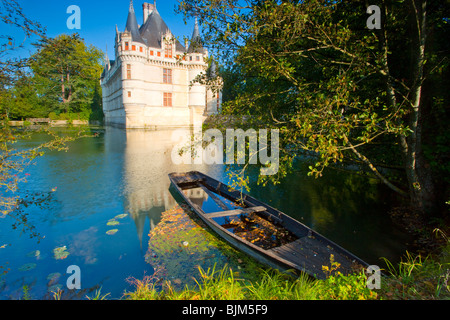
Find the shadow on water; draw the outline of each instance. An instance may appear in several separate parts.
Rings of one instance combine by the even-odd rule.
[[[296,171],[287,177],[277,186],[269,185],[262,187],[258,186],[254,178],[251,182],[251,195],[264,201],[310,227],[358,256],[370,264],[383,266],[384,262],[379,258],[383,257],[387,258],[392,262],[398,262],[407,248],[407,243],[411,240],[411,236],[407,234],[393,223],[389,216],[388,212],[393,204],[394,193],[375,179],[355,173],[333,169],[325,170],[323,177],[317,178],[307,176],[308,168],[308,162],[298,161],[296,165]]]

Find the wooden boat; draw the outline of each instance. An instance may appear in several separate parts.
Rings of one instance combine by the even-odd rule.
[[[325,279],[328,275],[338,272],[345,274],[367,268],[368,264],[348,251],[301,223],[285,214],[250,196],[235,190],[225,184],[197,171],[185,173],[173,173],[169,174],[170,181],[181,196],[198,216],[213,230],[221,237],[240,250],[267,265],[282,270],[291,270],[303,272],[317,279]],[[323,266],[328,267],[327,271]]]

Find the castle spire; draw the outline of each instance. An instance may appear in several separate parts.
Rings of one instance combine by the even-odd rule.
[[[136,17],[133,4],[133,0],[130,0],[130,3],[128,16],[125,31],[127,31],[131,34],[132,40],[133,41],[140,42],[144,44],[146,44],[145,43],[141,36],[139,32],[139,28]]]
[[[105,67],[109,70],[111,66],[108,54],[108,47],[106,42],[105,62]]]
[[[204,52],[200,34],[198,22],[198,18],[196,16],[195,20],[195,24],[193,34],[191,39],[191,43],[188,50],[188,53],[202,53]]]

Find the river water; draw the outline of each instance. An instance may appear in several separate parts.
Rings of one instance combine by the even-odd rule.
[[[22,183],[20,194],[30,200],[29,205],[21,207],[21,212],[27,214],[28,222],[43,239],[39,240],[20,227],[13,229],[14,218],[7,216],[0,219],[0,299],[53,299],[51,291],[66,288],[66,280],[71,276],[66,271],[70,265],[80,266],[82,290],[74,290],[73,299],[85,299],[87,295],[92,297],[99,288],[102,294],[109,293],[108,299],[120,299],[125,290],[134,289],[125,279],[132,277],[139,279],[154,272],[153,266],[145,261],[144,256],[148,250],[149,234],[161,221],[161,213],[174,207],[177,203],[169,191],[170,182],[167,175],[172,172],[199,170],[217,179],[227,181],[225,167],[217,165],[174,165],[171,155],[176,142],[172,141],[172,131],[125,130],[109,127],[92,129],[100,134],[95,138],[83,138],[70,143],[68,152],[49,151],[26,169],[27,183]],[[329,172],[321,179],[308,178],[303,164],[298,163],[296,172],[284,180],[281,185],[260,187],[252,180],[250,194],[292,216],[372,264],[382,265],[381,256],[396,262],[406,249],[407,236],[393,225],[387,214],[390,192],[377,182],[358,175],[334,171]],[[35,134],[31,140],[21,143],[25,148],[37,145],[47,138],[42,134]],[[107,225],[114,217],[120,224],[115,226]],[[65,255],[55,256],[55,248],[60,248]],[[114,228],[117,232],[113,234],[106,233]]]

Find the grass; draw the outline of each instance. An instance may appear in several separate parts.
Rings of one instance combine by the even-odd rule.
[[[345,276],[341,275],[333,276],[323,281],[314,280],[304,274],[296,277],[272,269],[268,270],[261,270],[260,280],[251,282],[237,277],[231,268],[227,266],[217,271],[215,267],[205,270],[199,267],[199,279],[196,279],[196,287],[187,286],[182,290],[175,290],[170,281],[163,281],[155,275],[140,280],[136,279],[129,279],[135,285],[135,290],[124,294],[124,299],[135,300],[314,300],[347,299],[377,299],[377,293],[366,288],[367,279],[364,273]]]
[[[195,280],[196,286],[187,286],[181,290],[176,290],[170,281],[165,281],[158,277],[157,273],[142,280],[133,279],[129,280],[135,285],[135,290],[124,294],[124,299],[137,300],[407,300],[450,300],[450,240],[441,232],[445,242],[438,254],[424,257],[420,254],[412,254],[408,251],[396,267],[385,258],[387,269],[383,271],[384,275],[381,279],[381,288],[377,290],[371,290],[367,288],[367,276],[364,271],[348,275],[337,274],[331,275],[331,269],[340,267],[331,261],[331,268],[326,266],[330,272],[327,280],[314,280],[305,275],[294,277],[286,273],[282,273],[276,270],[259,270],[259,275],[252,281],[240,278],[228,265],[216,271],[216,266],[204,270],[199,267],[199,275]]]

